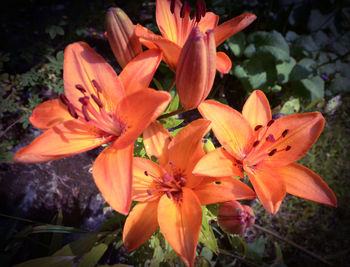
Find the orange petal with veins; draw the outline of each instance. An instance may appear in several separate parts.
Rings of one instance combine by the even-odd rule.
[[[44,162],[60,158],[74,155],[94,148],[113,140],[114,136],[107,136],[98,129],[78,120],[70,120],[64,122],[49,129],[38,137],[27,146],[19,150],[14,157],[14,161],[20,163],[37,163]]]
[[[127,64],[120,74],[119,78],[123,84],[127,95],[131,94],[139,90],[146,88],[148,88],[159,65],[162,58],[162,52],[158,49],[151,49],[142,53],[137,56]]]
[[[148,126],[143,133],[143,141],[147,155],[151,158],[153,155],[157,158],[160,165],[165,166],[168,161],[168,145],[172,139],[172,135],[167,131],[161,123],[155,121]]]
[[[270,106],[268,100],[263,92],[259,90],[254,90],[251,94],[245,103],[243,107],[242,114],[249,122],[253,130],[258,124],[264,126],[272,119]]]
[[[255,170],[246,169],[249,178],[260,201],[264,207],[269,213],[273,215],[277,213],[284,197],[285,197],[286,193],[286,186],[282,177],[281,177],[275,172],[271,168],[259,165]]]
[[[276,170],[283,179],[286,185],[287,193],[309,200],[332,206],[337,207],[337,200],[335,195],[329,187],[319,176],[309,169],[299,164],[293,163],[286,166],[276,168]]]
[[[190,189],[183,187],[181,201],[178,202],[168,198],[167,195],[163,195],[159,201],[158,210],[158,221],[161,231],[165,238],[187,267],[188,266],[193,266],[196,254],[196,249],[198,241],[202,220],[202,211],[200,202],[194,192]]]
[[[72,116],[69,114],[67,106],[63,104],[60,99],[49,100],[44,102],[40,104],[33,110],[32,114],[29,119],[33,126],[40,129],[44,131],[57,125],[65,121],[72,120]]]
[[[115,210],[125,215],[129,212],[132,198],[132,178],[133,144],[130,145],[122,149],[114,149],[113,144],[103,150],[94,162],[92,170],[93,177],[95,182],[106,202]]]
[[[216,69],[223,74],[227,74],[230,70],[232,66],[232,63],[229,57],[223,52],[217,52],[216,55]]]
[[[243,159],[249,151],[249,143],[251,139],[253,133],[251,127],[247,121],[240,113],[226,105],[213,100],[208,100],[201,103],[198,109],[203,117],[207,119],[212,121],[212,129],[216,137],[219,141],[229,153],[237,159]]]
[[[136,249],[147,241],[151,237],[158,227],[157,215],[158,201],[151,202],[141,202],[136,205],[132,210],[128,216],[125,222],[123,232],[123,241],[126,248],[128,252]]]
[[[234,157],[221,147],[209,152],[200,159],[196,165],[193,170],[193,175],[202,175],[206,176],[217,177],[234,176],[243,177],[243,172],[242,165],[238,163]]]
[[[201,184],[194,188],[193,191],[201,202],[201,205],[206,205],[233,200],[252,199],[256,197],[255,193],[250,187],[246,185],[242,182],[237,179],[229,177],[222,177],[220,178],[204,178]]]

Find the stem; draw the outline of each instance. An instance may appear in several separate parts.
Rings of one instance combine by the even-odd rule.
[[[276,233],[265,228],[261,226],[254,224],[254,227],[266,233],[271,235],[276,238],[281,240],[291,245],[307,254],[320,261],[327,265],[331,266],[332,264],[327,261],[316,254],[299,245],[292,241],[286,238],[282,237]]]
[[[243,257],[233,253],[231,253],[225,250],[221,249],[220,248],[219,253],[220,253],[225,255],[234,257],[235,258],[249,266],[257,267],[261,266]]]
[[[7,133],[11,128],[21,120],[22,116],[16,120],[10,125],[1,133],[0,132],[0,137],[1,137]]]
[[[185,111],[185,110],[184,108],[180,108],[180,109],[174,111],[166,114],[164,114],[158,117],[158,120],[161,119],[167,118],[181,113]]]
[[[171,83],[166,90],[168,92],[170,92],[173,88],[175,84],[175,77],[174,77]]]

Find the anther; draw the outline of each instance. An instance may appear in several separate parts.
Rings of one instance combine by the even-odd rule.
[[[82,105],[82,112],[84,116],[84,117],[87,122],[91,120],[91,119],[87,111],[87,109],[85,105]]]
[[[187,10],[189,6],[188,5],[187,0],[184,0],[180,13],[180,17],[183,18],[184,18]]]
[[[172,14],[174,14],[175,8],[175,0],[171,0],[170,10]]]
[[[83,106],[87,105],[89,101],[89,97],[87,96],[83,96],[85,97],[81,97],[78,99],[81,104],[83,104]]]
[[[64,94],[60,94],[59,97],[62,103],[66,105],[68,105],[70,103],[66,96]]]
[[[283,131],[282,135],[283,139],[287,134],[289,131],[288,129],[287,129]]]
[[[205,0],[201,0],[201,12],[202,12],[201,16],[204,17],[206,13],[206,4]]]
[[[268,128],[269,127],[276,121],[272,119],[271,119],[267,124]]]
[[[91,96],[95,103],[101,108],[103,108],[103,105],[100,99],[98,99],[95,95],[91,94]]]
[[[144,171],[145,176],[149,176],[148,172],[146,171]]]
[[[174,179],[167,173],[163,176],[163,181],[166,183]]]
[[[267,136],[266,139],[267,142],[271,142],[274,143],[276,141],[273,135],[271,134]]]
[[[152,193],[150,189],[149,189],[147,189],[148,196],[149,194],[151,197]]]
[[[168,191],[166,191],[166,194],[169,199],[171,199],[171,193]]]
[[[291,146],[289,144],[285,149],[285,151],[289,151],[291,148]]]
[[[86,91],[82,85],[81,84],[77,84],[75,85],[76,89],[77,89],[83,93],[86,93]]]
[[[253,147],[255,147],[259,145],[260,141],[258,140],[253,143]]]
[[[66,104],[68,105],[68,110],[71,116],[76,119],[78,118],[78,115],[76,111],[75,110],[74,106],[70,103]]]
[[[255,125],[254,131],[257,131],[264,126],[260,125],[257,125],[256,127]]]
[[[96,80],[92,80],[92,82],[94,86],[100,94],[101,92],[102,94],[102,89],[101,88],[97,82]]]
[[[268,153],[268,156],[273,156],[277,151],[277,149],[274,149]]]

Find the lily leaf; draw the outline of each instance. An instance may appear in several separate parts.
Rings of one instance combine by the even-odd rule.
[[[199,238],[199,242],[203,243],[206,247],[216,254],[220,253],[219,252],[219,250],[215,236],[212,229],[209,224],[207,208],[204,205],[202,208],[203,215],[202,220],[202,224]]]
[[[15,265],[14,267],[48,267],[46,266],[55,267],[71,267],[74,265],[74,261],[75,256],[53,256],[49,257],[45,257],[34,259]]]

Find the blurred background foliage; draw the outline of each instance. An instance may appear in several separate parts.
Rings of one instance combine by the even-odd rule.
[[[217,75],[213,89],[209,96],[240,110],[248,94],[255,89],[263,90],[268,96],[274,114],[316,111],[322,112],[327,121],[324,131],[316,144],[300,162],[320,175],[334,191],[338,199],[338,208],[331,208],[291,196],[285,199],[277,215],[271,217],[257,200],[245,203],[252,206],[257,216],[256,223],[264,228],[254,227],[247,230],[243,236],[228,235],[221,231],[216,222],[216,205],[203,209],[204,216],[197,261],[198,266],[314,266],[329,265],[346,266],[350,260],[350,212],[348,206],[350,199],[350,139],[350,0],[271,0],[267,1],[235,0],[207,0],[207,9],[219,15],[221,22],[247,11],[255,13],[259,18],[244,31],[232,37],[218,48],[229,55],[233,63],[232,69],[228,75]],[[62,71],[64,49],[67,44],[77,41],[85,41],[95,48],[119,73],[121,69],[115,59],[104,36],[104,14],[109,7],[121,7],[133,21],[156,31],[155,15],[155,3],[151,1],[68,1],[12,0],[3,4],[0,25],[3,38],[0,44],[0,171],[12,162],[13,153],[20,147],[25,136],[31,136],[37,132],[28,121],[32,109],[44,100],[55,98],[63,91]],[[17,266],[95,266],[104,264],[146,266],[183,266],[180,261],[159,232],[137,251],[127,254],[120,238],[125,217],[113,212],[96,233],[63,225],[62,211],[57,210],[54,218],[39,222],[32,218],[28,219],[2,214],[1,228],[0,261],[3,266],[10,266],[26,260],[32,260]],[[154,79],[153,88],[166,88],[171,82],[173,74],[162,63]],[[162,121],[168,129],[188,123],[199,115],[195,112],[189,112],[180,118],[172,118]],[[136,142],[135,155],[145,156],[141,137]],[[289,240],[322,257],[318,259],[290,244]],[[175,97],[167,112],[177,109],[179,102]],[[3,183],[11,177],[0,176]],[[193,7],[195,1],[189,1]]]

